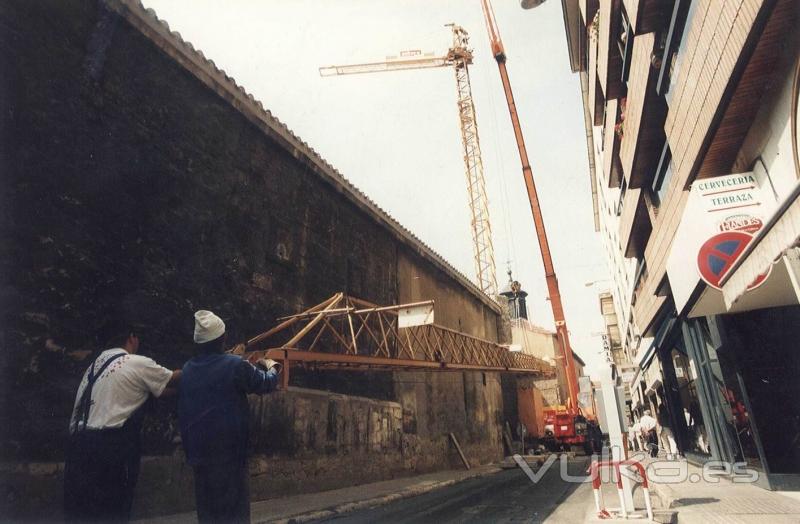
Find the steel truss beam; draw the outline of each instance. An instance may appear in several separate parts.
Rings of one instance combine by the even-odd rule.
[[[497,371],[548,376],[555,376],[554,367],[543,360],[533,356],[509,351],[503,346],[435,324],[427,324],[402,328],[398,326],[399,310],[417,306],[433,305],[433,301],[391,306],[380,306],[340,293],[301,313],[281,318],[278,325],[232,350],[251,361],[266,357],[280,361],[284,364],[283,381],[287,385],[291,365],[299,365],[317,369],[461,371],[466,370]]]

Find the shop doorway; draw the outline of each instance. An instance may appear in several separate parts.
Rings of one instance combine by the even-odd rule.
[[[726,381],[737,428],[747,426],[747,431],[740,431],[743,449],[751,445],[759,450],[764,469],[770,476],[770,485],[774,487],[783,484],[800,486],[800,393],[800,350],[800,306],[764,309],[722,317],[724,352],[732,362],[731,366],[736,370],[736,381]],[[748,437],[755,441],[750,445]]]

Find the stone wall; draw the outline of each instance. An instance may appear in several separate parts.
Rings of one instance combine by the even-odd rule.
[[[67,423],[80,375],[101,347],[96,334],[112,317],[127,316],[140,325],[143,353],[176,368],[191,356],[192,312],[201,308],[212,309],[226,319],[230,341],[238,341],[273,326],[277,317],[302,310],[341,290],[379,304],[435,298],[438,318],[449,326],[496,341],[499,308],[487,304],[464,279],[332,171],[310,149],[252,101],[240,102],[241,93],[208,63],[197,67],[195,55],[130,2],[76,1],[72,2],[11,0],[1,9],[0,148],[0,447],[3,511],[18,517],[51,510],[58,499]],[[498,431],[503,407],[498,378],[490,373],[421,373],[293,374],[305,387],[335,391],[340,394],[295,390],[254,402],[254,480],[253,496],[262,497],[459,465],[446,438],[449,432],[456,434],[471,461],[497,460],[502,452]],[[151,402],[144,429],[145,453],[137,511],[148,514],[178,509],[192,494],[177,437],[174,400]],[[422,287],[410,276],[424,275]]]
[[[499,373],[467,372],[430,373],[418,372],[395,373],[395,389],[398,401],[402,404],[405,444],[415,450],[409,466],[415,471],[428,471],[442,467],[461,467],[460,458],[452,453],[452,445],[449,440],[449,432],[454,433],[471,464],[489,463],[502,459],[501,430],[504,418],[503,407],[503,397]]]
[[[563,396],[562,387],[559,379],[555,378],[550,379],[540,378],[533,381],[536,388],[542,392],[543,400],[545,406],[552,406],[561,405],[566,403],[566,396]]]
[[[294,387],[262,397],[251,396],[251,496],[255,501],[304,492],[311,492],[445,468],[462,468],[459,456],[449,439],[450,431],[456,435],[465,454],[473,465],[497,461],[502,458],[499,428],[501,409],[498,374],[487,374],[485,385],[482,373],[448,373],[435,375],[427,373],[401,373],[396,380],[402,402],[384,401]],[[6,504],[2,513],[3,518],[52,520],[60,515],[63,463],[53,462],[4,463],[1,470]],[[172,454],[144,457],[134,505],[134,517],[145,517],[192,510],[194,506],[192,474],[179,448]]]
[[[520,345],[524,353],[530,354],[554,363],[558,363],[561,353],[555,333],[534,325],[525,319],[524,321],[511,324],[511,330],[513,343]],[[556,364],[556,379],[536,379],[534,386],[542,392],[545,406],[565,404],[569,395],[565,372],[561,364]],[[583,366],[575,361],[577,376],[581,376]]]

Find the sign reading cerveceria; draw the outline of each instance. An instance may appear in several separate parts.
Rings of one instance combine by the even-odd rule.
[[[701,180],[695,183],[697,190],[704,193],[721,189],[729,189],[733,187],[748,185],[755,187],[758,185],[754,175],[749,173],[724,176]]]

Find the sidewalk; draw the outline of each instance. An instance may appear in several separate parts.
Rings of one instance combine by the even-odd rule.
[[[752,484],[736,483],[728,478],[720,477],[717,483],[702,480],[702,468],[687,463],[688,472],[687,479],[677,483],[651,482],[651,489],[659,498],[663,508],[667,508],[677,511],[678,523],[700,523],[704,524],[721,523],[765,523],[776,524],[800,522],[800,499],[763,489]]]
[[[305,494],[251,503],[251,523],[300,523],[334,516],[356,510],[369,508],[448,486],[473,478],[491,474],[501,471],[498,465],[476,466],[469,470],[451,470],[410,477],[401,478],[321,492]],[[185,524],[196,522],[196,513],[188,512],[135,521],[143,524],[148,523]]]

